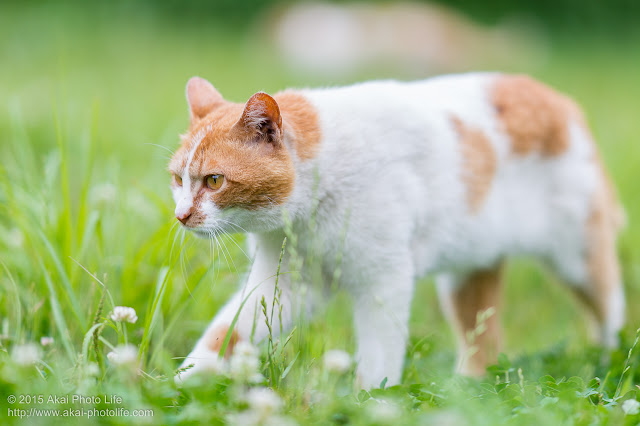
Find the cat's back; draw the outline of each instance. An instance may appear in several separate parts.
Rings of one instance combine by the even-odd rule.
[[[359,83],[348,86],[311,89],[302,91],[305,96],[309,98],[323,116],[327,119],[341,117],[345,120],[370,120],[376,118],[386,117],[386,122],[390,123],[394,120],[400,120],[406,115],[421,111],[433,112],[450,110],[469,109],[486,100],[487,89],[500,75],[495,73],[468,73],[441,76],[415,81],[379,80]]]
[[[394,215],[407,217],[415,235],[433,235],[430,229],[439,228],[438,234],[458,236],[441,243],[442,253],[466,253],[468,260],[477,255],[466,251],[487,241],[495,241],[495,250],[483,249],[482,256],[497,257],[506,250],[513,252],[541,251],[550,244],[549,234],[569,242],[587,217],[596,193],[604,192],[610,206],[618,205],[598,157],[597,149],[579,108],[568,97],[527,76],[492,73],[471,73],[438,77],[416,82],[374,81],[346,87],[304,91],[317,110],[323,134],[319,165],[348,196],[349,203],[358,199],[362,208],[402,206]]]
[[[312,103],[317,115],[323,138],[318,160],[347,171],[355,166],[366,177],[365,168],[372,168],[384,163],[387,171],[396,164],[403,168],[411,167],[422,168],[430,162],[451,162],[455,155],[452,143],[454,136],[453,120],[457,117],[472,125],[486,125],[491,109],[487,101],[487,88],[497,76],[491,73],[471,73],[445,76],[410,82],[390,80],[364,82],[348,86],[304,90],[300,92]]]
[[[587,126],[580,110],[570,98],[527,76],[495,73],[469,73],[442,76],[414,82],[386,81],[375,81],[334,88],[304,90],[303,94],[315,106],[323,136],[324,151],[332,161],[341,154],[358,154],[367,161],[381,156],[388,161],[398,159],[415,161],[418,166],[436,157],[438,162],[453,166],[473,153],[481,163],[490,163],[497,168],[529,158],[528,162],[565,160],[591,161],[596,150]]]

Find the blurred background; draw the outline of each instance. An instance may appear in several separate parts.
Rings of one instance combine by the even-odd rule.
[[[206,241],[182,240],[175,234],[167,161],[189,121],[183,86],[194,74],[209,79],[227,99],[242,102],[259,89],[272,93],[288,87],[330,86],[377,78],[419,79],[442,73],[489,70],[528,73],[575,98],[583,107],[629,215],[629,225],[619,241],[629,302],[629,331],[640,325],[640,313],[634,308],[640,296],[640,210],[637,193],[640,155],[640,2],[633,0],[509,0],[413,2],[304,2],[249,0],[190,1],[1,1],[0,8],[0,259],[5,269],[0,271],[0,313],[4,342],[32,340],[51,334],[79,343],[101,298],[97,284],[77,265],[76,260],[107,283],[117,303],[144,311],[171,271],[152,342],[158,360],[185,353],[241,278],[249,263],[231,241],[227,241],[228,256],[215,255]],[[560,344],[580,352],[586,331],[577,303],[544,270],[525,260],[517,260],[509,266],[503,323],[507,330],[507,353],[518,356]],[[422,350],[427,367],[406,374],[419,374],[434,365],[449,369],[453,360],[453,339],[441,317],[432,286],[427,279],[420,284],[414,304],[412,333],[415,341],[430,336]],[[341,342],[350,334],[348,313],[334,308],[335,319],[316,326],[332,328],[322,344]],[[564,366],[579,375],[581,365]]]

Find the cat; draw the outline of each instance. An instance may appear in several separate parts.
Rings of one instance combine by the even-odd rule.
[[[580,110],[570,99],[528,76],[493,73],[470,73],[437,77],[417,82],[375,81],[328,89],[288,90],[272,96],[258,91],[244,105],[226,101],[210,82],[196,76],[186,86],[191,125],[169,165],[176,216],[184,228],[206,239],[217,230],[247,232],[254,260],[247,282],[221,309],[185,360],[177,382],[206,369],[217,357],[228,330],[231,336],[225,357],[237,341],[262,340],[268,331],[261,317],[260,299],[272,306],[276,272],[287,225],[297,237],[300,253],[310,250],[309,222],[313,214],[321,244],[317,250],[326,282],[331,281],[338,250],[342,252],[338,285],[352,296],[356,344],[357,376],[364,387],[376,386],[386,377],[388,385],[400,383],[408,336],[408,320],[416,278],[433,274],[443,311],[455,331],[458,343],[457,372],[478,377],[496,359],[501,347],[499,319],[502,266],[509,255],[531,255],[548,265],[580,297],[596,321],[600,344],[613,348],[624,321],[625,300],[616,251],[616,236],[624,221],[623,211]],[[319,295],[301,301],[288,273],[280,276],[283,330],[290,328],[301,303],[311,310]],[[282,270],[289,270],[291,255],[284,253]],[[242,305],[234,330],[228,328]],[[310,277],[301,265],[302,283]],[[281,328],[276,314],[274,332]]]

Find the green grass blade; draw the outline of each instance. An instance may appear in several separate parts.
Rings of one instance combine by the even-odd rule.
[[[47,237],[43,232],[39,230],[38,233],[53,261],[65,291],[64,290],[65,295],[69,302],[72,311],[77,320],[79,321],[81,328],[86,328],[86,320],[82,314],[81,315],[80,305],[73,289],[71,283],[59,257],[56,251]]]
[[[76,357],[68,330],[69,330],[63,314],[55,288],[49,273],[41,260],[39,260],[41,268],[43,272],[49,293],[49,300],[58,332],[64,347],[70,360],[75,363]]]
[[[13,287],[14,292],[16,301],[15,302],[15,325],[14,329],[15,331],[15,335],[14,339],[20,342],[20,338],[22,329],[22,305],[21,301],[18,287],[11,273],[8,268],[4,262],[0,261],[0,262],[5,270]]]
[[[146,316],[146,321],[142,341],[139,350],[139,359],[142,360],[148,348],[152,332],[158,319],[159,313],[158,309],[162,302],[169,276],[169,267],[164,266],[158,274],[155,296]]]
[[[222,345],[219,352],[219,358],[223,359],[234,329],[237,322],[240,314],[246,302],[251,295],[259,286],[263,284],[266,280],[256,285],[253,289],[252,288],[243,300],[234,317],[229,327]]]
[[[103,326],[106,323],[102,322],[93,325],[87,332],[84,337],[82,347],[82,358],[86,364],[88,361],[88,352],[89,344],[91,343],[91,339],[94,338],[94,333],[98,328]]]
[[[288,365],[282,373],[280,379],[281,380],[285,379],[286,377],[289,373],[297,360],[300,354],[300,351],[298,351],[293,359]]]

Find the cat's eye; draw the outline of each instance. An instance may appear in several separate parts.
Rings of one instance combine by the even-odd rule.
[[[182,179],[179,175],[175,174],[174,176],[175,182],[176,182],[178,186],[182,186]]]
[[[224,176],[222,175],[209,175],[205,179],[207,187],[212,190],[216,190],[220,188],[224,180]]]

